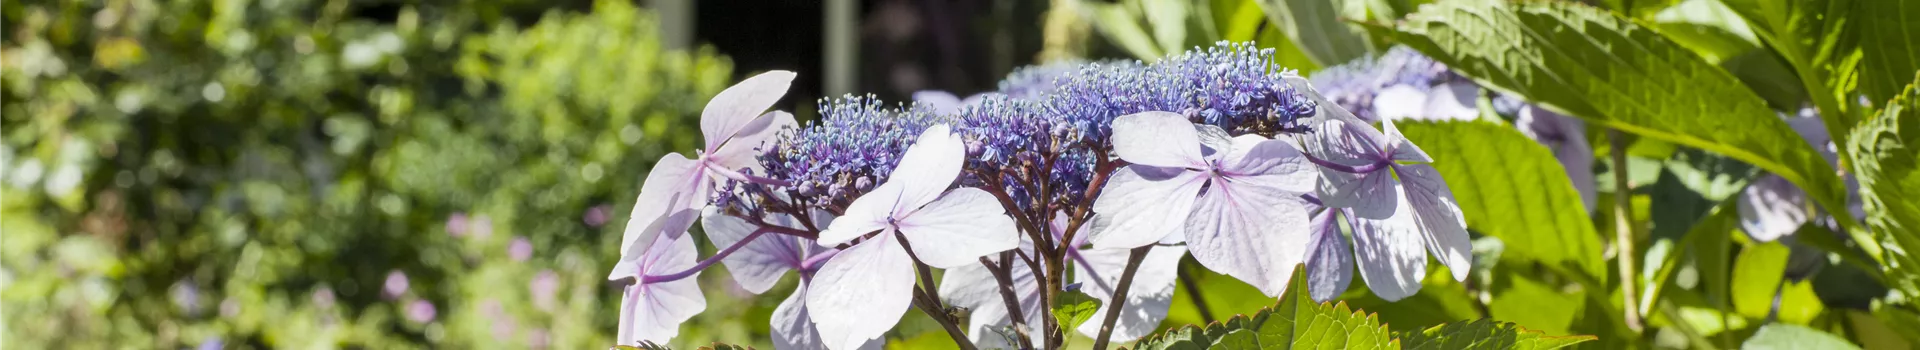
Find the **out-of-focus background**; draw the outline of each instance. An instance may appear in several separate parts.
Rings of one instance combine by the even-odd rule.
[[[619,296],[604,277],[615,259],[628,208],[652,162],[667,152],[690,152],[698,145],[697,115],[710,96],[744,76],[775,68],[800,72],[792,90],[778,106],[811,121],[817,98],[867,92],[889,101],[906,101],[914,90],[943,90],[965,95],[990,89],[1013,68],[1058,59],[1128,57],[1127,51],[1099,39],[1077,0],[1031,1],[463,0],[457,1],[231,0],[42,0],[0,2],[4,91],[0,151],[0,281],[5,345],[10,348],[604,348],[611,345]],[[710,308],[684,327],[674,345],[685,347],[721,340],[766,348],[767,320],[779,297],[753,297],[722,272],[702,275]],[[889,341],[903,346],[953,346],[930,321],[915,311]],[[1270,302],[1236,282],[1211,289],[1216,311],[1251,310]],[[1169,325],[1199,321],[1190,305],[1178,304]]]

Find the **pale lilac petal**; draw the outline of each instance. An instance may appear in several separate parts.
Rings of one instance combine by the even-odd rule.
[[[1153,332],[1165,318],[1172,302],[1180,260],[1188,253],[1183,246],[1157,246],[1150,249],[1137,271],[1130,287],[1126,304],[1112,331],[1112,341],[1132,341]],[[1090,337],[1097,336],[1101,323],[1112,304],[1111,300],[1113,289],[1123,272],[1130,250],[1125,249],[1080,250],[1081,263],[1074,265],[1079,269],[1075,275],[1075,281],[1082,284],[1082,291],[1103,302],[1093,319],[1077,326],[1079,332]]]
[[[1420,119],[1441,121],[1452,120],[1473,120],[1479,117],[1478,103],[1479,89],[1475,84],[1464,82],[1454,82],[1433,86],[1428,92],[1422,114]]]
[[[786,112],[775,110],[767,113],[742,126],[732,139],[727,141],[716,150],[706,155],[711,161],[728,170],[748,169],[756,173],[765,172],[757,158],[761,149],[784,130],[789,130],[797,127],[797,123],[792,115]]]
[[[915,282],[915,269],[910,257],[890,231],[881,234],[842,251],[830,259],[817,273],[812,281],[812,290],[807,296],[806,306],[828,349],[851,349],[881,336],[896,325],[909,307]]]
[[[1104,248],[1132,248],[1157,242],[1166,237],[1179,235],[1186,219],[1180,213],[1190,212],[1196,197],[1207,179],[1204,174],[1173,168],[1133,165],[1116,170],[1104,186],[1100,197],[1093,203],[1093,211],[1098,214],[1094,219],[1094,231],[1089,240],[1094,246]]]
[[[673,281],[633,285],[628,287],[623,301],[619,339],[623,345],[631,345],[639,341],[665,342],[677,335],[680,324],[705,310],[706,302],[698,284],[698,271],[691,276]],[[670,242],[660,242],[647,252],[647,258],[643,268],[645,274],[656,275],[682,271],[696,265],[697,250],[690,236],[683,236]]]
[[[1372,99],[1373,115],[1383,120],[1410,119],[1424,119],[1428,117],[1425,110],[1429,98],[1428,93],[1419,88],[1404,84],[1400,84],[1380,89]]]
[[[1307,264],[1310,296],[1316,301],[1324,302],[1332,300],[1347,290],[1351,282],[1353,271],[1353,257],[1348,239],[1342,234],[1336,215],[1341,209],[1328,208],[1314,215],[1312,219],[1313,237],[1309,248]]]
[[[780,280],[787,271],[798,267],[803,258],[801,248],[803,243],[799,238],[781,234],[765,233],[721,260],[735,280],[747,291],[757,294],[764,293]],[[702,225],[708,237],[718,249],[724,249],[739,242],[761,227],[738,217],[725,214],[715,207],[709,207],[703,214]],[[789,228],[801,228],[792,217],[785,215],[769,215],[768,223]]]
[[[1778,175],[1764,174],[1741,193],[1737,205],[1741,229],[1757,242],[1771,242],[1794,232],[1811,218],[1807,196],[1802,190]]]
[[[926,264],[942,269],[968,265],[977,265],[979,256],[1015,249],[1019,243],[1019,235],[1013,222],[997,199],[983,190],[967,187],[950,191],[936,200],[898,220],[897,225],[915,254]]]
[[[1232,150],[1225,157],[1220,170],[1237,184],[1244,184],[1302,194],[1315,191],[1318,179],[1317,168],[1292,145],[1282,141],[1268,139],[1255,135],[1244,135],[1233,139]]]
[[[1553,153],[1565,170],[1571,183],[1580,195],[1587,210],[1590,214],[1595,208],[1597,197],[1595,176],[1592,170],[1595,161],[1593,149],[1587,138],[1583,121],[1529,105],[1521,110],[1514,122],[1516,127],[1524,134],[1549,148]]]
[[[846,209],[843,216],[836,219],[821,232],[817,238],[818,242],[823,245],[836,245],[887,227],[893,214],[892,210],[903,194],[905,187],[893,181],[889,181],[876,187],[867,193],[855,199]]]
[[[1394,194],[1400,182],[1387,171],[1377,171],[1361,174],[1349,173],[1320,167],[1321,180],[1317,184],[1317,197],[1326,207],[1343,208],[1350,208],[1370,217],[1385,217],[1392,214],[1399,200]]]
[[[948,189],[960,173],[965,162],[966,145],[959,135],[952,134],[947,124],[940,124],[931,127],[920,134],[915,144],[908,148],[884,185],[900,186],[900,192],[891,209],[894,218],[923,206],[937,198]]]
[[[707,153],[713,153],[724,143],[734,138],[755,121],[754,119],[772,107],[787,91],[796,73],[788,71],[776,70],[756,75],[745,80],[720,92],[711,99],[703,110],[701,118],[701,128],[705,138]]]
[[[915,91],[911,96],[913,101],[929,108],[937,115],[951,115],[959,112],[964,105],[960,98],[953,94],[945,91],[931,90]]]
[[[1405,199],[1410,202],[1430,252],[1449,268],[1456,280],[1464,281],[1471,269],[1471,245],[1463,213],[1443,178],[1432,166],[1423,164],[1394,165],[1405,186]]]
[[[776,350],[823,350],[828,348],[823,344],[821,335],[815,327],[806,307],[807,283],[801,283],[792,294],[778,305],[771,316],[772,340]],[[864,350],[881,350],[882,342],[878,338],[870,340],[858,348]]]
[[[1112,125],[1112,139],[1115,155],[1123,160],[1136,164],[1165,167],[1186,168],[1200,168],[1205,166],[1205,158],[1201,149],[1201,138],[1193,124],[1180,114],[1158,111],[1153,111],[1122,116],[1115,119]]]
[[[977,263],[946,269],[941,281],[939,294],[948,305],[970,309],[968,329],[969,338],[981,349],[1015,347],[998,331],[1011,324],[1004,297],[1000,292],[998,280],[985,267]],[[1028,265],[1021,261],[1013,261],[1009,269],[1009,275],[1025,321],[1029,328],[1030,341],[1038,343],[1044,334],[1037,328],[1042,322],[1042,311],[1038,283]],[[995,263],[1002,263],[994,258]]]
[[[1186,223],[1186,240],[1188,249],[1199,262],[1210,269],[1237,278],[1254,286],[1269,296],[1278,296],[1286,290],[1295,265],[1302,263],[1309,238],[1309,215],[1295,193],[1216,181],[1195,203]]]
[[[1314,131],[1299,140],[1303,150],[1311,155],[1333,163],[1351,166],[1360,166],[1375,163],[1386,159],[1383,151],[1387,146],[1386,136],[1335,103],[1328,100],[1314,89],[1304,78],[1286,77],[1289,84],[1301,89],[1308,97],[1316,103],[1320,116],[1311,125]]]
[[[1206,161],[1210,163],[1218,160],[1226,155],[1228,151],[1232,150],[1235,146],[1234,141],[1234,137],[1223,129],[1217,126],[1205,124],[1193,124],[1201,145],[1201,153]]]
[[[1421,288],[1421,280],[1425,278],[1427,261],[1424,238],[1421,233],[1412,208],[1407,200],[1397,200],[1398,208],[1387,217],[1369,217],[1358,215],[1353,211],[1344,212],[1353,230],[1354,252],[1361,276],[1373,293],[1385,300],[1396,301],[1418,292]]]
[[[685,232],[686,226],[677,231],[668,226],[663,230],[656,222],[674,213],[682,211],[696,211],[706,203],[709,188],[698,162],[676,153],[664,156],[656,163],[643,183],[622,237],[621,249],[623,261],[635,258],[634,253],[645,251],[659,233],[663,231],[674,234]],[[689,228],[692,222],[687,222]]]
[[[609,280],[618,280],[628,278],[634,278],[647,271],[653,261],[657,261],[660,257],[652,255],[659,251],[673,251],[669,249],[655,246],[667,242],[672,242],[687,236],[685,232],[699,219],[699,211],[683,210],[671,214],[655,222],[650,226],[640,231],[645,232],[644,236],[651,237],[650,244],[638,244],[630,245],[628,250],[623,252],[622,258],[608,277]]]
[[[1389,147],[1390,157],[1393,161],[1423,163],[1432,163],[1432,158],[1406,138],[1399,132],[1391,120],[1382,120],[1382,128]]]

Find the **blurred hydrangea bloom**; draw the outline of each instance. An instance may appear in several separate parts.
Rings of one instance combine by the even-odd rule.
[[[1364,57],[1348,63],[1325,68],[1311,76],[1312,84],[1331,101],[1346,109],[1363,121],[1372,122],[1395,118],[1434,119],[1470,119],[1475,115],[1473,99],[1478,96],[1478,88],[1442,64],[1406,46],[1395,46],[1379,56]]]
[[[1742,230],[1756,241],[1770,242],[1792,234],[1809,221],[1824,220],[1819,222],[1837,230],[1839,226],[1832,220],[1859,220],[1865,216],[1863,205],[1858,194],[1858,181],[1848,174],[1844,177],[1850,194],[1846,217],[1837,217],[1817,209],[1803,189],[1776,174],[1766,173],[1751,182],[1749,187],[1741,192],[1737,205]],[[1794,115],[1781,114],[1782,119],[1806,142],[1813,147],[1837,169],[1838,165],[1838,155],[1824,123],[1813,108],[1804,108]]]

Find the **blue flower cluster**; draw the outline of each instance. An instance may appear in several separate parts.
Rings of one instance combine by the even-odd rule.
[[[823,99],[819,105],[821,119],[784,135],[761,154],[761,163],[771,178],[789,182],[791,191],[787,194],[797,204],[819,207],[841,207],[850,203],[852,198],[884,181],[918,134],[935,124],[947,121],[950,117],[936,115],[924,106],[887,106],[873,96],[849,96],[835,100]]]
[[[1377,57],[1365,57],[1343,64],[1326,68],[1312,75],[1309,80],[1329,100],[1354,113],[1356,117],[1369,121],[1378,121],[1377,117],[1373,115],[1373,99],[1381,90],[1398,85],[1405,85],[1419,89],[1427,89],[1440,84],[1466,80],[1445,65],[1404,46],[1396,46]]]
[[[1136,62],[1103,62],[1048,65],[1021,69],[1001,83],[1001,90],[951,116],[938,116],[925,107],[887,108],[871,97],[853,97],[821,102],[822,121],[788,134],[767,149],[761,160],[770,177],[792,183],[788,196],[801,205],[840,207],[885,179],[915,135],[935,123],[951,121],[969,147],[969,171],[961,181],[971,186],[994,182],[1022,208],[1041,216],[1055,204],[1068,207],[1080,205],[1102,154],[1110,148],[1111,124],[1116,117],[1148,111],[1168,111],[1184,114],[1197,123],[1216,125],[1235,134],[1265,134],[1306,131],[1296,121],[1313,115],[1317,107],[1283,78],[1294,73],[1277,66],[1273,51],[1244,44],[1220,44],[1147,64]],[[995,174],[999,179],[975,178],[982,174]]]

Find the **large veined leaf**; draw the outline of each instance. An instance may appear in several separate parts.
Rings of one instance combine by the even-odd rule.
[[[1250,315],[1238,315],[1230,319],[1207,325],[1203,328],[1190,325],[1149,336],[1136,344],[1135,349],[1263,349],[1274,348],[1339,349],[1386,349],[1399,348],[1399,344],[1375,316],[1358,310],[1350,310],[1344,302],[1336,304],[1316,303],[1304,292],[1307,288],[1307,278],[1304,265],[1296,265],[1290,286],[1275,305]]]
[[[1582,5],[1562,2],[1544,2],[1509,5],[1499,2],[1459,2],[1432,4],[1393,26],[1370,26],[1442,62],[1484,86],[1525,97],[1531,101],[1602,126],[1718,153],[1752,164],[1783,177],[1803,188],[1825,208],[1845,208],[1844,188],[1827,161],[1795,134],[1756,93],[1740,83],[1736,77],[1654,32],[1608,12]],[[1855,234],[1862,241],[1871,237]]]
[[[1450,350],[1489,349],[1540,350],[1556,349],[1596,339],[1592,336],[1549,336],[1542,332],[1527,330],[1513,323],[1495,321],[1487,319],[1474,320],[1476,321],[1451,323],[1434,327],[1421,332],[1404,334],[1401,338],[1403,349],[1416,350]]]
[[[1858,62],[1855,47],[1857,25],[1851,24],[1848,18],[1856,6],[1881,0],[1721,0],[1749,23],[1757,36],[1792,66],[1800,82],[1808,92],[1834,140],[1845,140],[1847,131],[1855,122],[1854,114],[1848,111],[1850,104],[1844,97],[1849,78]]]
[[[1775,323],[1763,326],[1750,338],[1741,345],[1743,349],[1752,350],[1791,349],[1860,349],[1853,344],[1832,334],[1797,325]]]
[[[1549,149],[1529,139],[1511,127],[1490,122],[1409,122],[1397,125],[1407,138],[1418,145],[1434,159],[1433,166],[1441,173],[1466,217],[1469,229],[1505,242],[1506,254],[1585,274],[1587,278],[1602,279],[1606,276],[1601,243],[1589,220],[1580,196]]]
[[[1862,201],[1867,214],[1867,225],[1888,253],[1885,257],[1889,286],[1913,296],[1920,291],[1920,258],[1913,255],[1920,246],[1920,203],[1920,159],[1920,87],[1909,85],[1906,91],[1887,103],[1881,112],[1866,121],[1854,131],[1847,147],[1857,157],[1850,165],[1860,183]]]
[[[1289,40],[1295,43],[1317,66],[1330,66],[1350,61],[1368,54],[1372,49],[1368,39],[1359,30],[1340,20],[1341,6],[1349,0],[1257,0],[1266,13],[1271,23],[1277,25]]]
[[[1862,56],[1860,64],[1859,87],[1870,100],[1877,103],[1893,99],[1909,81],[1905,78],[1920,70],[1920,2],[1872,0],[1862,1],[1858,13],[1851,17],[1858,22],[1859,44]]]

